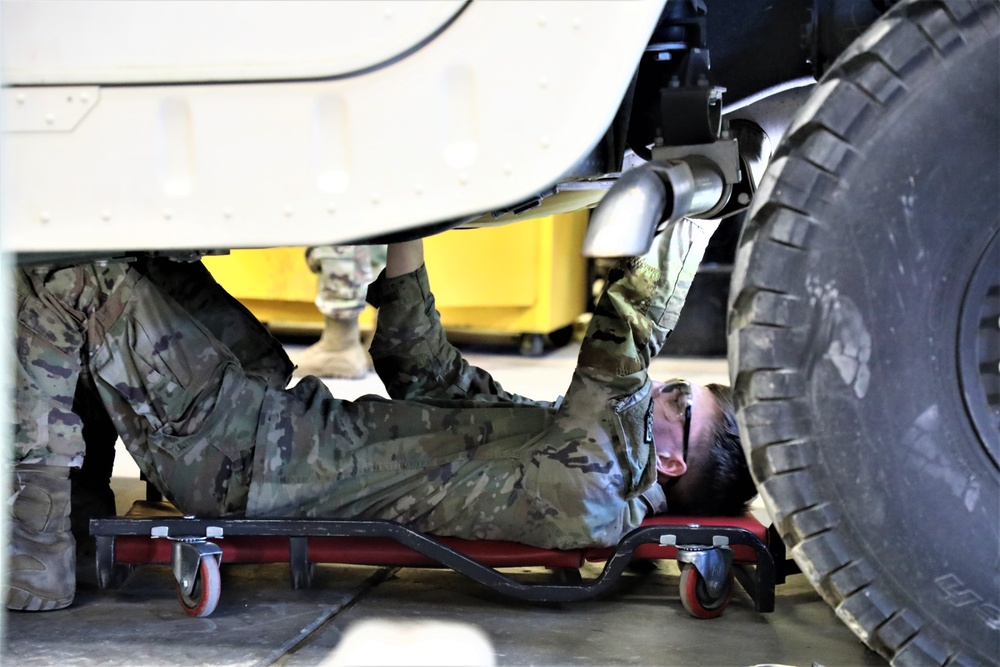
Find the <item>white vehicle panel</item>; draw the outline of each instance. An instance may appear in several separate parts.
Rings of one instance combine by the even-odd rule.
[[[313,81],[76,87],[11,86],[3,90],[2,210],[6,248],[17,251],[254,247],[345,242],[496,209],[524,199],[552,184],[595,145],[612,121],[665,0],[523,1],[472,2],[445,30],[404,58],[354,76]],[[4,4],[6,31],[17,29]]]
[[[4,78],[7,85],[201,82],[313,78],[341,75],[377,65],[400,55],[432,36],[459,12],[469,0],[221,0],[4,0],[2,31]]]

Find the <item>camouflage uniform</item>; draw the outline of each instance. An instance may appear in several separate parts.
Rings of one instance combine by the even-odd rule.
[[[156,410],[175,390],[158,392],[153,383],[158,376],[152,368],[146,374],[133,367],[127,371],[132,384],[142,384],[155,406],[148,408],[127,408],[97,375],[97,370],[112,354],[104,342],[111,319],[120,317],[134,320],[128,333],[112,343],[128,346],[130,341],[147,340],[146,331],[170,332],[160,341],[184,339],[190,344],[170,353],[171,374],[186,362],[195,368],[187,373],[209,371],[183,355],[201,339],[210,340],[241,368],[241,372],[276,387],[285,387],[293,368],[282,348],[248,310],[221,288],[201,263],[181,263],[157,259],[126,264],[90,265],[59,269],[45,267],[18,269],[15,276],[16,294],[15,414],[13,459],[15,463],[78,467],[83,463],[85,449],[81,420],[71,409],[80,376],[90,374],[88,384],[96,387],[116,429],[137,461],[148,458],[141,433],[156,421],[145,413]],[[128,303],[138,282],[146,303]],[[140,465],[141,471],[158,480],[154,467]],[[207,349],[201,355],[207,360],[211,355]],[[154,345],[153,354],[163,353]]]
[[[354,246],[319,246],[307,248],[306,260],[310,270],[318,276],[318,289],[315,301],[317,308],[324,316],[339,319],[355,319],[364,308],[367,287],[385,265],[386,245],[358,245]]]
[[[13,442],[15,463],[48,465],[56,467],[81,467],[84,458],[83,421],[72,409],[78,383],[85,364],[86,322],[104,302],[106,294],[113,291],[122,278],[119,267],[101,267],[95,265],[74,269],[71,276],[62,273],[51,291],[47,283],[52,272],[43,268],[16,271],[14,306],[17,314],[15,352],[15,418]]]
[[[86,356],[104,403],[141,469],[185,512],[206,515],[362,517],[395,520],[431,534],[511,540],[550,548],[614,544],[649,513],[666,510],[656,475],[651,429],[651,387],[646,368],[675,324],[714,224],[686,221],[672,225],[650,257],[625,260],[613,271],[581,348],[578,365],[564,399],[554,405],[509,394],[484,371],[468,365],[445,338],[423,270],[373,283],[368,295],[380,312],[371,355],[393,401],[370,395],[351,402],[335,399],[321,382],[309,377],[287,390],[267,375],[248,373],[237,356],[191,313],[141,272],[126,267],[78,270],[69,285],[86,278],[89,298],[84,304],[78,288],[40,291],[54,321],[71,320],[64,329],[86,337]],[[86,316],[68,317],[73,308]]]

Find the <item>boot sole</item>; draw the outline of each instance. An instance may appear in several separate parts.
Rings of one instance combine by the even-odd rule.
[[[9,588],[8,590],[6,606],[8,610],[17,611],[51,611],[66,608],[73,602],[74,596],[70,595],[69,597],[55,600],[40,597],[30,592],[14,588]]]

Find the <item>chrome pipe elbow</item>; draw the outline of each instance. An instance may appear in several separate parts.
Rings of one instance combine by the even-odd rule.
[[[684,217],[692,217],[719,209],[726,192],[724,179],[711,161],[701,157],[692,157],[660,163],[650,162],[623,173],[592,213],[582,250],[584,257],[616,257],[642,255],[649,249],[660,223],[674,221]]]

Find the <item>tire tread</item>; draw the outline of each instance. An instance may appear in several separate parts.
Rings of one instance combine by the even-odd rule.
[[[882,106],[891,104],[912,85],[910,79],[980,34],[994,35],[1000,7],[996,0],[915,0],[898,4],[879,24],[850,46],[817,86],[814,97],[789,127],[761,183],[738,250],[730,299],[730,364],[738,407],[738,419],[753,474],[775,524],[803,571],[846,624],[871,647],[896,665],[977,664],[975,657],[950,651],[944,634],[918,610],[909,609],[885,592],[862,549],[852,544],[839,509],[821,498],[822,477],[815,448],[810,444],[811,426],[807,410],[802,409],[805,385],[794,350],[800,349],[807,308],[796,292],[804,280],[812,233],[823,224],[810,214],[844,186],[836,175],[853,160],[866,158],[858,148],[873,129],[872,115]]]

